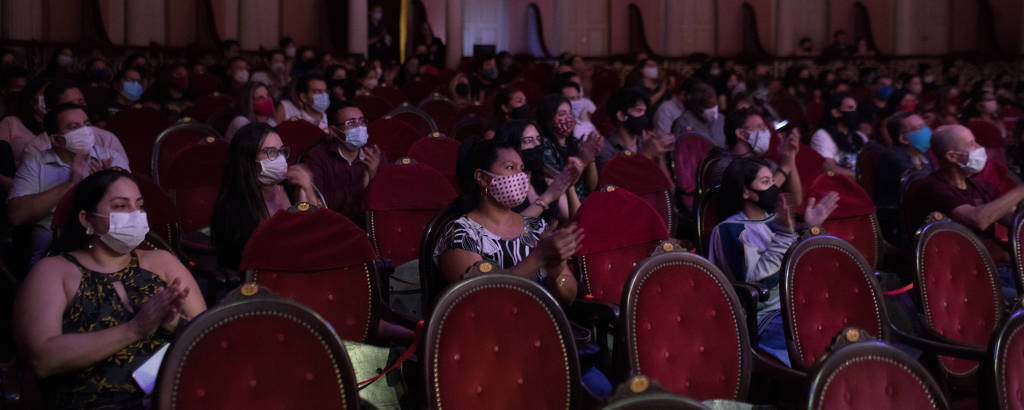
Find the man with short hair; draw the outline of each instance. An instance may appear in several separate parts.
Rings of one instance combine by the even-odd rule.
[[[79,88],[73,83],[67,80],[58,79],[47,86],[44,96],[45,105],[50,108],[65,104],[74,104],[88,109],[85,98]],[[126,152],[118,138],[112,133],[106,130],[91,125],[96,145],[117,153],[122,157],[127,158]],[[25,156],[36,154],[51,148],[51,139],[45,130],[36,136],[21,153],[14,153],[18,165]]]
[[[229,60],[228,67],[226,74],[226,81],[224,81],[224,92],[234,92],[242,88],[249,82],[250,76],[248,61],[244,58],[236,55]]]
[[[679,118],[686,109],[684,105],[686,98],[686,88],[688,84],[684,83],[679,83],[671,92],[671,98],[661,104],[655,113],[654,118],[654,129],[660,131],[668,133],[672,132],[672,127],[675,120]]]
[[[50,227],[54,209],[63,196],[83,178],[96,171],[107,168],[116,167],[128,170],[128,160],[117,152],[95,144],[95,136],[84,107],[73,104],[62,104],[48,111],[44,121],[45,130],[51,141],[51,148],[26,157],[17,171],[9,197],[8,214],[13,226],[31,226],[31,253],[29,267],[41,258],[52,240]]]
[[[693,133],[702,135],[710,141],[717,147],[725,147],[724,123],[725,117],[719,113],[717,96],[714,88],[704,82],[694,82],[686,92],[685,110],[673,124],[672,129],[672,134],[679,136]]]
[[[670,152],[676,139],[670,134],[653,131],[650,120],[646,113],[648,102],[642,94],[632,89],[619,89],[608,101],[606,107],[607,112],[615,128],[606,138],[601,150],[595,158],[595,162],[599,171],[610,160],[616,155],[628,152],[632,154],[641,154],[653,160],[663,167],[667,166],[664,160],[665,153]]]
[[[294,94],[297,100],[284,99],[279,105],[274,115],[274,121],[279,124],[292,119],[299,119],[307,121],[315,125],[326,133],[328,129],[328,120],[326,112],[330,106],[330,97],[327,91],[326,83],[320,75],[308,74],[296,79]]]

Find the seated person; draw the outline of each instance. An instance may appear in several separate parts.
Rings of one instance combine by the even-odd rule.
[[[26,148],[35,140],[37,135],[43,133],[43,121],[47,111],[44,96],[49,80],[41,78],[37,78],[27,83],[19,94],[17,107],[8,107],[8,112],[14,111],[17,115],[7,115],[0,122],[0,140],[5,141],[10,144],[16,167],[20,165],[23,160],[23,154]]]
[[[217,252],[218,263],[221,267],[234,270],[238,268],[245,245],[258,225],[279,211],[288,209],[294,202],[307,202],[316,207],[322,207],[312,181],[312,176],[304,165],[287,165],[290,147],[284,146],[278,134],[268,124],[252,123],[241,128],[230,143],[221,189],[214,205],[211,227],[212,240]],[[287,182],[293,189],[290,196],[282,182]]]
[[[606,136],[604,143],[595,159],[598,171],[602,169],[606,163],[615,156],[626,152],[639,153],[655,160],[659,158],[670,149],[667,145],[670,139],[674,140],[670,134],[662,134],[652,130],[652,123],[646,114],[648,105],[644,96],[633,89],[621,89],[610,97],[606,105],[606,110],[616,128]]]
[[[843,93],[839,93],[830,97],[827,103],[821,129],[817,130],[811,137],[810,146],[825,159],[826,169],[855,180],[856,157],[859,151],[868,141],[868,137],[858,130],[860,122],[857,111],[857,104],[855,99]]]
[[[273,119],[277,125],[288,120],[299,119],[307,121],[315,125],[326,133],[328,132],[328,121],[326,112],[330,105],[330,97],[327,91],[326,82],[318,75],[311,74],[302,76],[295,80],[293,97],[282,100],[275,112]]]
[[[269,88],[264,84],[256,82],[251,82],[241,89],[237,98],[238,103],[236,105],[237,114],[231,122],[225,132],[225,136],[229,141],[238,130],[243,126],[253,122],[265,123],[273,127],[277,125],[273,118],[275,107],[273,98],[270,95]]]
[[[121,110],[130,108],[140,101],[143,96],[145,89],[145,81],[139,68],[128,68],[118,73],[114,80],[114,88],[116,92],[113,100],[108,103],[107,110],[107,114],[112,115]]]
[[[733,158],[763,158],[770,148],[771,142],[771,133],[763,118],[752,109],[744,108],[735,111],[727,117],[724,127],[727,149],[719,154],[723,156],[722,160],[716,161],[710,175],[709,186],[716,186],[721,184],[724,173]],[[801,182],[796,164],[796,158],[800,145],[800,134],[795,128],[785,134],[783,143],[779,145],[777,154],[778,164],[769,161],[773,172],[773,178],[776,185],[785,192],[791,193],[795,206],[799,206],[803,197]]]
[[[84,107],[72,104],[63,104],[49,110],[44,120],[46,131],[51,141],[51,147],[40,152],[29,154],[18,169],[9,196],[9,217],[14,226],[31,226],[29,267],[40,259],[52,240],[51,223],[54,208],[69,189],[91,173],[107,168],[117,167],[128,171],[129,166],[126,158],[120,154],[95,143],[94,127],[91,127]]]
[[[875,180],[874,204],[883,208],[878,211],[880,225],[887,238],[893,238],[899,226],[899,216],[895,208],[898,204],[900,186],[903,179],[909,172],[924,171],[930,174],[936,170],[927,153],[931,146],[932,131],[925,123],[922,117],[910,111],[900,111],[889,117],[887,123],[888,133],[895,143],[879,159]]]
[[[47,107],[56,107],[63,104],[74,104],[85,108],[88,115],[89,110],[82,92],[75,84],[67,80],[57,79],[47,86],[44,95],[44,100]],[[101,128],[90,125],[95,138],[96,145],[116,153],[125,158],[128,157],[119,139],[112,133]],[[22,155],[41,152],[51,147],[50,139],[44,129],[26,148],[27,152]]]
[[[366,188],[382,166],[388,160],[377,146],[366,146],[368,140],[367,121],[361,110],[350,102],[340,102],[334,112],[328,117],[331,123],[330,134],[306,153],[302,162],[309,168],[315,186],[324,194],[326,206],[342,214],[360,226],[365,225],[365,205]]]
[[[1012,226],[1012,218],[1019,202],[1024,201],[1024,186],[1018,186],[1003,195],[994,187],[982,179],[972,178],[983,170],[987,160],[986,150],[976,142],[975,137],[968,128],[960,125],[947,125],[938,128],[932,137],[932,149],[938,160],[938,170],[922,180],[916,189],[917,195],[908,199],[906,206],[910,206],[913,227],[920,226],[932,212],[940,212],[971,229],[985,245],[997,266],[1004,293],[1011,298],[1017,294],[1009,254],[995,235],[994,224],[1000,222],[1006,226]]]
[[[759,347],[770,353],[789,367],[790,363],[784,335],[779,292],[780,269],[783,258],[790,246],[798,240],[791,201],[786,195],[780,195],[780,190],[773,180],[773,176],[768,163],[758,158],[739,158],[731,162],[725,173],[719,205],[719,215],[728,217],[713,229],[710,240],[709,259],[735,280],[747,282],[759,282],[770,290],[769,301],[758,303],[757,312]],[[819,226],[836,209],[839,196],[833,191],[819,201],[811,198],[803,215],[807,226]]]
[[[163,250],[136,250],[149,230],[139,187],[130,175],[120,170],[101,170],[82,180],[74,192],[73,208],[53,249],[55,254],[40,261],[31,271],[21,286],[14,304],[14,333],[20,353],[40,382],[39,386],[47,408],[143,408],[144,393],[133,379],[132,372],[170,341],[178,324],[196,317],[207,307],[190,272],[171,254]]]
[[[577,158],[570,157],[567,165],[561,172],[546,166],[542,139],[534,123],[523,120],[509,120],[498,129],[493,140],[500,145],[514,146],[521,158],[530,181],[529,191],[526,200],[512,209],[524,216],[535,217],[542,217],[546,220],[558,219],[563,222],[571,220],[575,208],[570,212],[570,195],[579,207],[574,188],[570,189],[580,177],[584,168],[583,162]]]
[[[587,137],[593,133],[597,133],[596,129],[590,120],[590,116],[596,109],[592,101],[582,96],[581,92],[581,88],[577,82],[565,81],[556,87],[558,92],[570,102],[571,106],[571,112],[576,122],[576,126],[573,131],[573,135],[576,139],[585,141]]]
[[[545,137],[542,142],[545,166],[553,170],[552,174],[567,167],[571,158],[578,158],[584,165],[583,176],[574,185],[574,197],[570,195],[570,209],[574,210],[587,194],[597,188],[598,178],[597,166],[594,164],[596,155],[602,148],[603,138],[595,132],[589,135],[584,143],[572,136],[577,125],[573,116],[570,102],[560,94],[550,94],[543,97],[537,109],[537,125],[539,133]]]
[[[716,146],[725,147],[724,124],[724,116],[719,114],[718,98],[713,87],[703,82],[693,82],[686,91],[686,100],[684,104],[685,109],[682,113],[674,122],[671,129],[673,134],[677,136],[688,134],[699,134],[704,136]]]

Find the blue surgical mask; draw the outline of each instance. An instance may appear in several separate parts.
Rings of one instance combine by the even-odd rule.
[[[130,101],[138,101],[141,97],[143,93],[143,88],[139,82],[131,81],[125,81],[122,85],[121,95],[125,98]]]
[[[344,131],[345,139],[345,143],[352,148],[358,149],[366,145],[368,138],[368,131],[366,126],[358,126]]]
[[[326,93],[321,93],[319,94],[314,94],[313,99],[314,100],[312,105],[315,110],[322,113],[328,109],[330,105],[330,96]]]
[[[920,130],[914,132],[906,133],[905,135],[908,140],[910,145],[914,147],[918,150],[923,153],[927,152],[930,148],[930,140],[932,133],[931,129],[927,126],[923,126]]]

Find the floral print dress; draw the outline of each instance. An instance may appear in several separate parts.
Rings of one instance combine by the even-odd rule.
[[[448,249],[460,249],[480,254],[484,259],[494,262],[499,265],[501,269],[511,268],[526,258],[534,247],[538,245],[541,234],[544,230],[546,225],[542,219],[534,217],[523,217],[524,223],[523,233],[517,238],[503,238],[491,232],[465,215],[448,224],[445,229],[434,251],[434,259],[436,264],[441,254]],[[538,276],[538,282],[544,279]]]

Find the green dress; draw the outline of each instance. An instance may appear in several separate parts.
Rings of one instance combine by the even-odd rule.
[[[130,374],[160,348],[170,341],[170,333],[160,328],[154,336],[133,342],[112,355],[86,368],[77,371],[55,375],[41,381],[41,390],[49,408],[69,409],[88,408],[142,408],[144,393]],[[81,284],[63,312],[62,329],[63,334],[92,332],[111,328],[130,321],[148,299],[168,284],[158,275],[140,268],[137,255],[132,251],[129,265],[114,273],[103,273],[92,271],[84,267],[71,255],[66,253],[62,256],[77,266],[82,274]],[[121,282],[132,310],[125,307],[114,286],[115,282]]]

